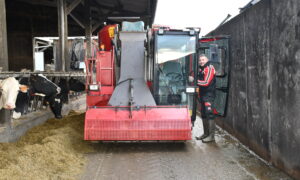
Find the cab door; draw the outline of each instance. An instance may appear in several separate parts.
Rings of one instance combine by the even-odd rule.
[[[202,37],[199,41],[199,49],[198,53],[200,54],[204,54],[209,58],[211,62],[214,66],[216,71],[216,97],[214,103],[213,102],[214,113],[221,116],[225,116],[227,103],[228,94],[229,86],[230,61],[229,46],[229,36],[215,36],[213,37]]]

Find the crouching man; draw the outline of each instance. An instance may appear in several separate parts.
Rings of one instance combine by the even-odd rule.
[[[204,133],[201,137],[196,137],[197,140],[202,140],[203,143],[211,142],[215,141],[214,137],[215,131],[215,126],[214,115],[212,107],[215,97],[215,93],[216,83],[215,74],[216,74],[214,66],[210,63],[209,59],[203,54],[199,56],[199,64],[198,79],[197,86],[198,84],[200,90],[199,93],[199,100],[201,108],[201,113],[203,125]]]

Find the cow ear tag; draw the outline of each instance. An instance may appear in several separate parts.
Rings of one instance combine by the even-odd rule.
[[[20,91],[24,93],[27,93],[28,89],[28,86],[24,85],[20,85],[19,88]]]

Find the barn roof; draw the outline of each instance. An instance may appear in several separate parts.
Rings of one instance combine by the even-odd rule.
[[[61,0],[62,1],[66,1],[66,7],[70,17],[80,26],[84,25],[85,10],[86,6],[83,4],[88,1],[89,1],[91,9],[91,17],[93,25],[100,27],[104,23],[102,22],[113,23],[119,22],[122,20],[118,17],[127,17],[127,19],[136,20],[143,20],[146,26],[151,26],[154,20],[156,10],[157,0]],[[35,6],[41,6],[57,8],[58,4],[60,4],[56,2],[60,0],[15,0],[15,1],[29,4]]]

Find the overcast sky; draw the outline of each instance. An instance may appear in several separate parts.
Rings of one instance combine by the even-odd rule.
[[[251,0],[158,0],[154,24],[170,25],[172,27],[201,27],[201,31],[200,35],[202,36],[214,29],[226,18],[227,14],[231,14],[233,17],[239,13],[239,9],[247,4]]]

